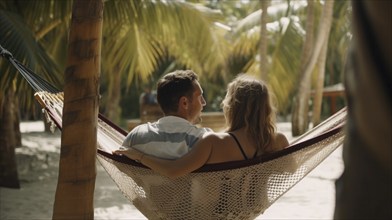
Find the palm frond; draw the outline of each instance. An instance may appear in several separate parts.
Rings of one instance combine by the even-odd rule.
[[[36,73],[56,86],[61,87],[61,82],[58,69],[55,63],[50,58],[45,51],[36,41],[32,32],[23,21],[20,16],[12,12],[0,10],[0,37],[0,44],[12,53],[14,57]],[[13,84],[15,87],[18,95],[22,104],[30,104],[34,92],[18,72],[14,68],[10,68],[8,62],[1,62],[0,69],[0,81],[1,89],[4,90],[9,89]]]
[[[213,74],[224,64],[227,45],[223,39],[224,35],[213,24],[221,18],[219,11],[213,10],[198,4],[192,4],[187,2],[173,1],[108,1],[105,5],[107,15],[115,15],[117,20],[111,18],[105,23],[105,27],[111,26],[116,28],[109,32],[105,31],[104,36],[104,44],[103,48],[105,55],[113,63],[107,68],[113,68],[115,64],[120,71],[126,71],[127,75],[127,83],[129,86],[136,76],[141,79],[147,79],[157,66],[158,61],[162,56],[171,57],[180,65],[194,70],[200,74],[207,73]],[[112,10],[116,10],[115,14]]]

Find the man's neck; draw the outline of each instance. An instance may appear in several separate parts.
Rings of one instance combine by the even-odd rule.
[[[181,118],[188,121],[189,123],[193,124],[195,123],[191,121],[190,122],[188,118],[181,114],[177,113],[172,113],[168,114],[165,114],[165,116],[173,116]]]

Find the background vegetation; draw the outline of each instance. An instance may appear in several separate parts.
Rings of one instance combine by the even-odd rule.
[[[207,101],[206,111],[220,111],[219,104],[224,95],[227,82],[240,72],[246,72],[261,76],[259,47],[260,41],[261,16],[260,1],[222,1],[216,0],[202,1],[118,1],[106,0],[104,4],[104,18],[102,56],[101,91],[101,112],[118,123],[122,119],[139,117],[138,97],[145,87],[152,87],[163,74],[178,69],[190,68],[200,74]],[[20,60],[32,69],[61,88],[67,49],[67,36],[69,29],[72,1],[40,0],[0,1],[1,45],[10,51],[16,59]],[[267,80],[276,96],[277,108],[280,115],[289,116],[300,78],[301,53],[306,39],[307,11],[307,1],[286,1],[274,0],[269,3],[267,25],[267,59],[268,73]],[[324,86],[340,83],[350,38],[349,1],[337,1],[334,5],[332,23],[328,46],[328,54],[325,66],[325,75]],[[32,93],[26,84],[5,61],[1,61],[0,81],[3,95],[12,83],[16,82],[15,91],[21,95],[21,114],[24,119],[35,119],[38,115],[30,113],[35,104],[32,100]],[[317,34],[317,21],[321,20],[324,1],[312,1],[314,5],[315,23],[313,30]],[[323,115],[329,116],[328,107],[324,107]]]

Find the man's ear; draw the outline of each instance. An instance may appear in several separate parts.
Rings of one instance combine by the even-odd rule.
[[[189,103],[189,101],[187,97],[183,96],[179,99],[179,104],[180,108],[184,109],[188,109]]]

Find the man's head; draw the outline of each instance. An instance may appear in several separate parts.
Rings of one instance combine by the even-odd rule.
[[[157,100],[162,110],[166,116],[172,115],[181,117],[193,123],[199,122],[201,112],[206,103],[203,97],[203,92],[201,87],[199,83],[197,74],[190,70],[178,70],[167,74],[162,78],[158,81],[157,88]]]

